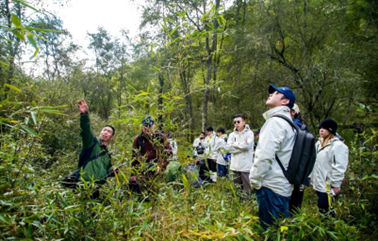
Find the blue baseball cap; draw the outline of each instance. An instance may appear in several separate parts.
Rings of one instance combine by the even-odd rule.
[[[295,95],[291,89],[287,87],[282,87],[278,88],[273,85],[270,85],[268,90],[270,95],[276,91],[285,95],[286,98],[289,99],[290,102],[289,103],[287,106],[291,108],[293,108],[296,99]]]
[[[144,116],[142,120],[142,124],[144,124],[153,125],[154,123],[154,121],[153,121],[151,116],[149,115],[145,115],[147,116]]]

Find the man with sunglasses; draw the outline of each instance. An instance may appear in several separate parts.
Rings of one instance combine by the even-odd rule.
[[[153,173],[157,174],[164,170],[167,166],[169,162],[168,158],[172,156],[172,150],[168,141],[167,140],[165,135],[159,131],[154,131],[155,123],[151,116],[148,115],[143,117],[142,122],[142,129],[140,134],[135,137],[133,144],[133,152],[132,154],[133,158],[132,165],[134,173],[130,180],[133,184],[137,183],[137,178],[136,176],[138,173],[151,175]],[[135,191],[140,191],[138,186]],[[146,173],[145,170],[150,170]],[[144,167],[141,169],[139,168]]]
[[[251,194],[252,190],[249,178],[250,171],[253,163],[253,156],[254,134],[251,130],[248,124],[245,123],[245,116],[241,114],[237,114],[233,117],[235,127],[233,132],[229,136],[227,143],[227,148],[231,155],[230,169],[232,172],[232,179],[235,184],[241,186],[244,193]]]
[[[296,98],[291,89],[287,87],[278,88],[271,84],[268,89],[269,95],[266,104],[269,109],[262,116],[267,120],[261,129],[259,141],[256,149],[254,162],[249,176],[252,187],[256,189],[256,195],[258,202],[260,224],[265,230],[270,225],[272,225],[275,219],[289,216],[289,202],[293,188],[285,176],[275,157],[278,157],[284,167],[287,168],[291,157],[295,139],[295,134],[293,129],[287,121],[279,117],[273,116],[278,114],[286,116],[291,120],[290,110],[293,106]]]

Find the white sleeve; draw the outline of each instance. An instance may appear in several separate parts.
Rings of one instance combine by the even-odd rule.
[[[247,151],[251,149],[253,149],[254,141],[254,135],[252,131],[251,130],[247,138],[247,139],[242,142],[235,142],[233,143],[233,147],[242,151]]]
[[[332,187],[336,187],[339,188],[344,178],[344,174],[346,171],[348,163],[348,156],[349,152],[348,148],[345,144],[341,143],[337,145],[335,145],[333,155],[333,160],[331,160],[332,172],[330,183]]]
[[[273,161],[275,161],[275,156],[281,145],[284,135],[284,128],[280,127],[276,120],[270,118],[264,125],[262,130],[260,134],[259,143],[256,149],[254,162],[250,172],[250,176],[249,176],[252,187],[260,189],[262,185],[262,181],[265,176],[271,168]]]
[[[193,147],[196,148],[198,147],[200,142],[199,139],[200,138],[196,138],[193,143]]]
[[[228,139],[227,144],[227,148],[231,154],[237,154],[242,152],[242,150],[234,147],[235,139],[236,139],[234,135],[234,133],[231,133]]]

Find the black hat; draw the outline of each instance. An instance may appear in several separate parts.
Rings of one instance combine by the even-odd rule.
[[[331,133],[335,135],[336,135],[337,128],[338,126],[336,122],[332,119],[327,119],[325,120],[320,124],[319,129],[322,128],[327,130]]]

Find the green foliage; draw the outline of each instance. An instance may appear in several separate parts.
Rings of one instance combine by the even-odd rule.
[[[143,6],[142,32],[138,41],[132,41],[125,35],[125,39],[115,39],[103,28],[89,35],[91,42],[90,47],[96,55],[96,66],[87,69],[85,60],[75,59],[79,46],[72,43],[59,17],[40,12],[23,0],[1,2],[0,53],[0,208],[0,239],[51,240],[137,240],[141,239],[162,240],[192,239],[197,240],[358,240],[377,239],[377,188],[378,183],[377,142],[377,31],[377,4],[373,1],[362,0],[350,1],[236,1],[227,9],[216,5],[221,1],[152,1]],[[189,184],[196,178],[184,172],[179,172],[174,183],[167,184],[162,173],[145,181],[148,190],[141,195],[133,194],[128,188],[133,140],[140,131],[141,118],[148,113],[155,119],[157,129],[174,132],[179,146],[178,156],[181,164],[189,163],[193,135],[201,130],[206,122],[215,127],[223,126],[230,131],[233,127],[231,118],[234,113],[245,113],[250,127],[258,129],[265,121],[261,115],[266,110],[267,86],[272,83],[278,86],[289,86],[295,91],[300,108],[314,134],[320,121],[329,117],[336,119],[350,149],[350,161],[341,192],[334,202],[337,213],[335,220],[320,217],[316,209],[316,194],[308,187],[306,191],[303,211],[290,219],[280,220],[265,232],[261,231],[257,217],[257,204],[255,198],[240,199],[241,191],[233,186],[229,180],[222,179],[216,184],[196,189]],[[63,189],[57,181],[76,168],[81,143],[79,134],[77,100],[85,98],[90,108],[93,133],[98,133],[106,123],[116,127],[116,135],[111,145],[113,164],[117,166],[126,163],[115,178],[111,179],[100,189],[101,197],[97,202],[89,198],[96,187],[91,183],[86,183],[78,190]],[[23,52],[20,43],[29,43],[35,54],[42,53],[46,56],[37,66],[42,76],[27,76],[16,60]],[[24,15],[25,8],[33,10],[38,17],[32,24]]]

